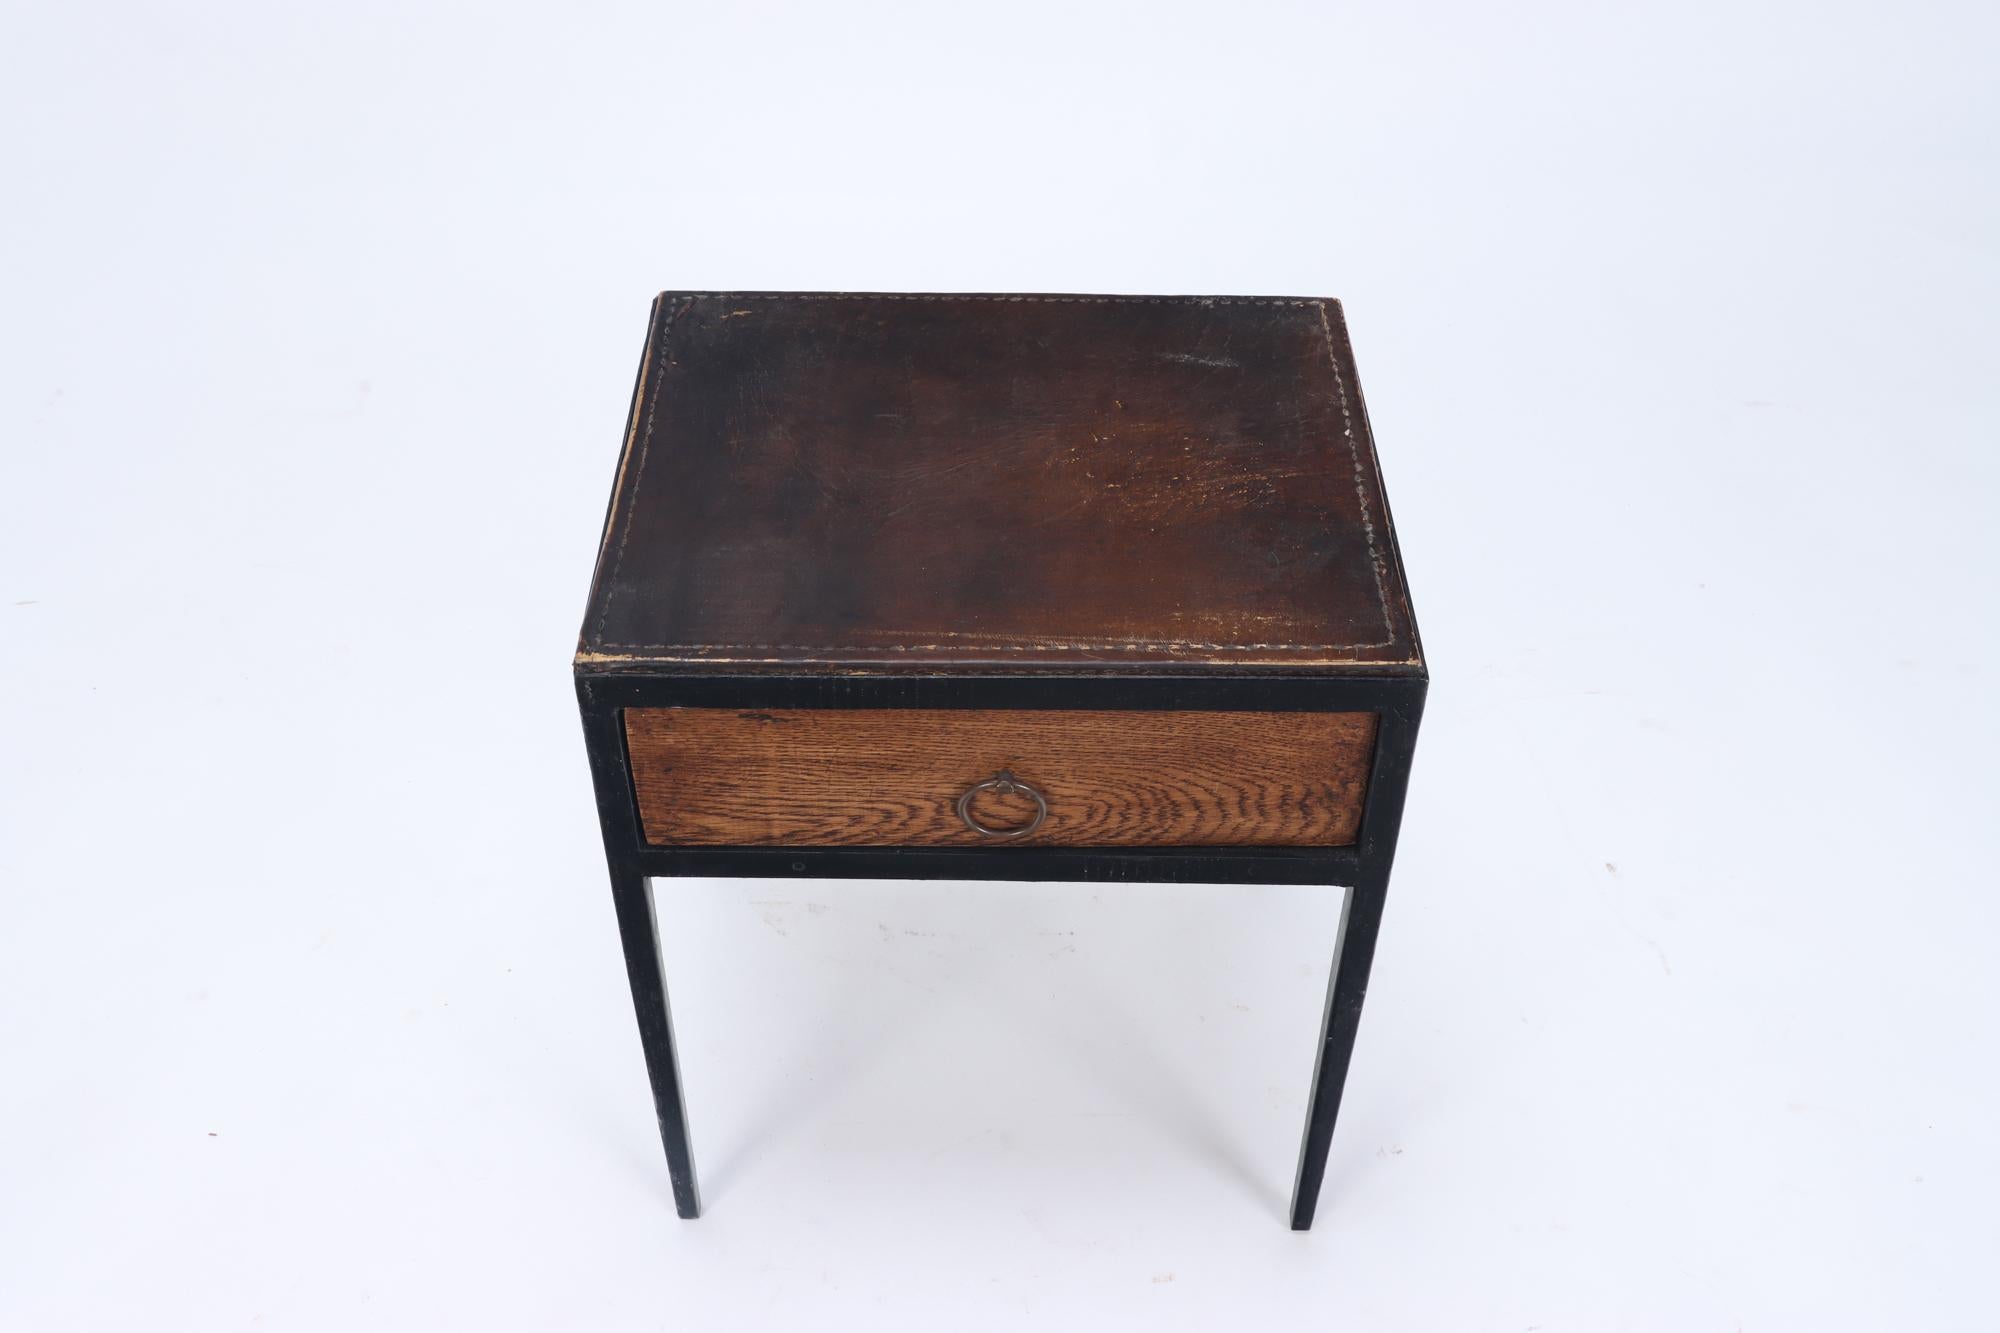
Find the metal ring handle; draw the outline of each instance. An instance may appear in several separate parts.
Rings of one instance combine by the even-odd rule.
[[[959,817],[970,830],[984,837],[1000,839],[1017,839],[1032,833],[1041,826],[1048,814],[1048,805],[1043,795],[1032,786],[1017,779],[1010,771],[1003,770],[994,777],[973,785],[958,798],[956,808]],[[971,812],[971,802],[982,790],[1001,794],[1024,794],[1036,804],[1036,812],[1031,820],[1017,828],[997,829],[982,824]]]

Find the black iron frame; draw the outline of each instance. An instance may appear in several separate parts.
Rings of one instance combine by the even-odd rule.
[[[1422,671],[1378,675],[1259,672],[1133,675],[1120,672],[977,674],[724,672],[650,665],[633,668],[578,670],[576,681],[623,949],[677,1211],[685,1219],[701,1211],[649,882],[655,877],[698,876],[925,878],[1162,882],[1326,884],[1348,890],[1325,1005],[1291,1210],[1293,1229],[1311,1227],[1372,964],[1427,685]],[[1376,748],[1357,842],[1341,848],[1054,849],[1005,843],[961,848],[662,847],[648,844],[642,834],[622,726],[624,708],[672,706],[743,708],[922,708],[1273,711],[1374,711],[1380,716]]]

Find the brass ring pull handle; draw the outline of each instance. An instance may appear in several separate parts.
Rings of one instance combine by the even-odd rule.
[[[1042,825],[1048,813],[1048,805],[1043,795],[1032,786],[1017,779],[1010,771],[1003,770],[994,777],[973,785],[957,799],[956,808],[959,817],[970,830],[984,837],[999,839],[1017,839],[1032,833]],[[971,812],[971,803],[978,794],[987,791],[1002,794],[1022,794],[1031,799],[1036,807],[1036,813],[1028,822],[1016,828],[994,828],[982,824]]]

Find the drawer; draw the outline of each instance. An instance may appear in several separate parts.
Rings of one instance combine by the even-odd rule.
[[[1376,732],[1374,712],[1276,712],[893,709],[744,710],[704,708],[635,708],[624,712],[629,755],[644,835],[655,846],[971,846],[1001,844],[1075,847],[1342,846],[1356,839]]]

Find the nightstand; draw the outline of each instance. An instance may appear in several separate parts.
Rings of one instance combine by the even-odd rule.
[[[677,1207],[688,1218],[700,1210],[652,906],[652,879],[687,875],[1297,883],[1342,886],[1346,894],[1292,1206],[1294,1228],[1311,1224],[1373,955],[1428,678],[1340,309],[1334,300],[1291,298],[666,292],[655,303],[574,670],[629,976]]]

